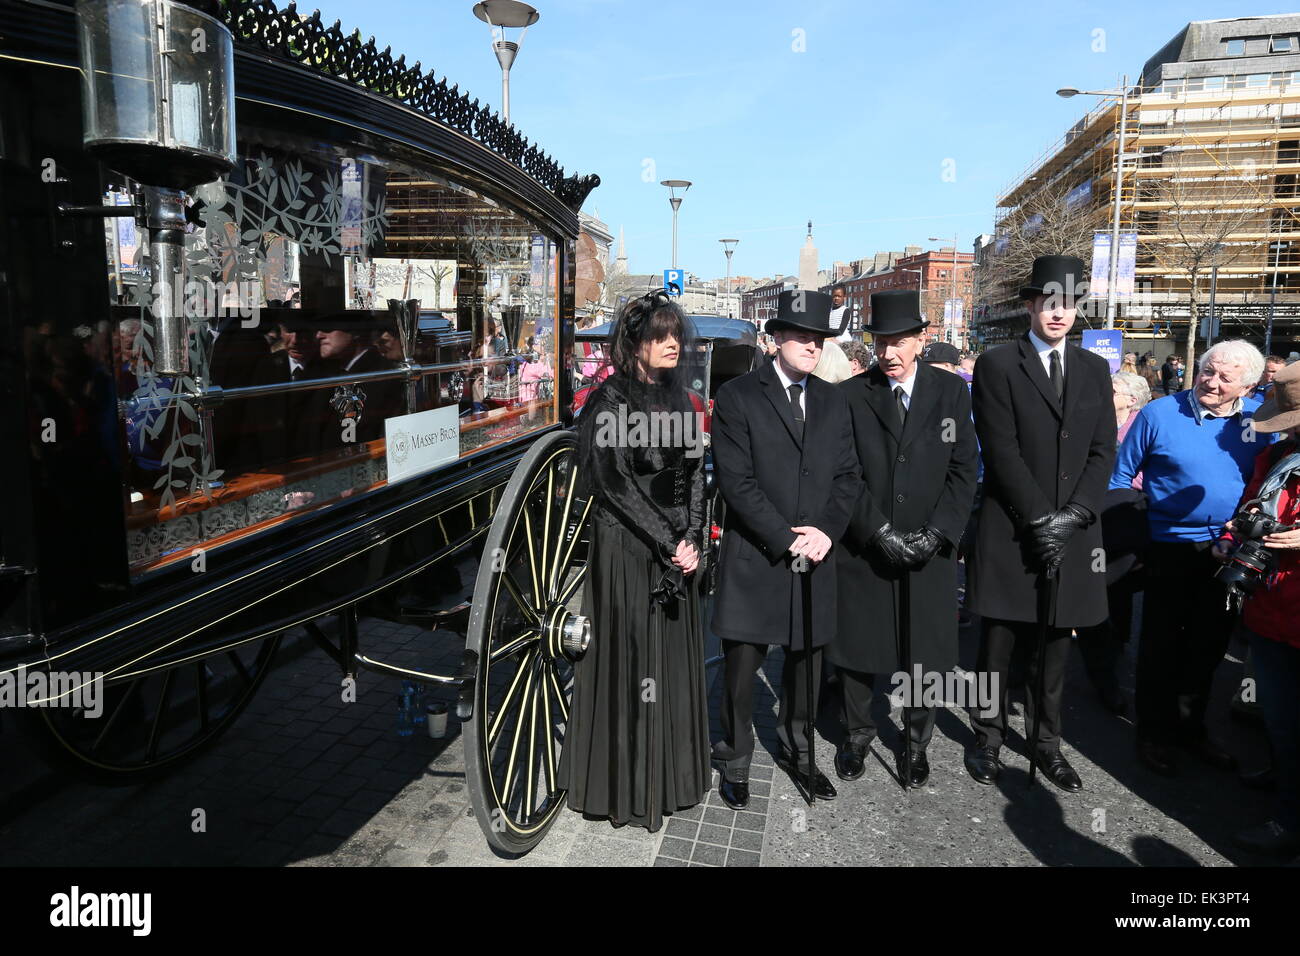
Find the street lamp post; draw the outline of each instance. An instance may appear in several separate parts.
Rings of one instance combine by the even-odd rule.
[[[678,212],[686,191],[688,191],[692,183],[685,180],[663,180],[660,184],[670,189],[669,201],[673,211],[672,254],[671,268],[676,269],[678,265],[677,252],[677,220]],[[676,189],[682,189],[683,196],[677,196]]]
[[[732,265],[732,258],[735,248],[739,241],[738,239],[721,239],[718,241],[724,245],[724,251],[727,261],[727,271],[728,317],[730,317],[730,308],[732,289],[731,277]]]
[[[1067,98],[1080,94],[1106,96],[1119,96],[1121,103],[1114,183],[1108,284],[1105,329],[1109,330],[1115,327],[1116,287],[1118,271],[1120,202],[1125,156],[1128,91],[1127,74],[1122,77],[1120,91],[1083,91],[1072,88],[1064,88],[1057,91],[1057,95]]]
[[[493,49],[502,70],[502,115],[505,122],[510,122],[510,104],[509,73],[528,27],[538,21],[540,15],[535,8],[517,0],[483,0],[474,5],[473,14],[492,28]],[[506,41],[505,28],[522,28],[517,42]]]

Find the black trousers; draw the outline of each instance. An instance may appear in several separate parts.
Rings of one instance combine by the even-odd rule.
[[[1001,747],[1006,737],[1010,685],[1009,674],[1013,653],[1019,644],[1026,663],[1026,739],[1031,736],[1038,706],[1037,695],[1037,624],[985,618],[977,662],[977,672],[990,674],[990,679],[996,682],[998,705],[995,713],[972,709],[971,718],[978,747]],[[1059,750],[1061,735],[1061,714],[1065,673],[1071,644],[1071,628],[1048,628],[1045,648],[1042,710],[1038,753],[1051,754]]]
[[[1220,565],[1210,552],[1210,542],[1152,542],[1147,561],[1148,574],[1137,663],[1136,701],[1137,733],[1142,739],[1166,745],[1205,736],[1204,720],[1214,674],[1228,646],[1233,628],[1233,615],[1226,607],[1226,588],[1212,577]]]
[[[724,693],[720,718],[723,737],[713,748],[714,759],[723,762],[726,779],[738,782],[747,781],[755,743],[752,718],[755,679],[768,650],[768,646],[723,640],[722,646],[725,657]],[[796,755],[799,769],[807,771],[808,753],[805,734],[808,721],[815,719],[820,691],[822,663],[822,648],[814,648],[812,652],[786,649],[781,681],[777,734],[785,754]],[[813,699],[810,707],[806,690],[808,665],[813,668]]]
[[[867,746],[876,738],[878,729],[870,711],[873,693],[874,675],[840,668],[836,670],[840,681],[842,703],[841,717],[848,738],[852,743]],[[908,730],[908,736],[913,752],[924,751],[931,740],[938,709],[934,707],[904,707],[904,717]]]

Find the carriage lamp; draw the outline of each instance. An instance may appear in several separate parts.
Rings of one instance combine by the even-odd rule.
[[[506,123],[510,123],[509,96],[509,73],[528,27],[537,22],[540,16],[535,8],[518,0],[483,0],[474,5],[472,13],[493,29],[493,49],[502,71],[502,117]],[[506,28],[521,29],[517,42],[505,40]]]
[[[185,190],[216,179],[233,168],[236,156],[232,33],[213,15],[218,12],[215,0],[78,0],[76,7],[83,90],[83,146],[109,166],[146,187],[142,223],[149,231],[150,273],[154,318],[154,363],[159,374],[174,375],[185,371],[188,348],[188,329],[181,302],[184,285]]]

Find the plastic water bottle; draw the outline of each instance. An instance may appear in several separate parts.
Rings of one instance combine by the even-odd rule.
[[[410,715],[411,728],[413,733],[423,732],[425,725],[425,709],[428,690],[425,684],[421,682],[415,682]]]
[[[396,729],[398,736],[404,737],[411,736],[413,732],[413,717],[418,712],[415,707],[416,687],[414,683],[408,680],[403,682],[401,693],[398,696],[397,720]]]

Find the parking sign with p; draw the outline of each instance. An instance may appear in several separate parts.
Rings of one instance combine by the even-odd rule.
[[[670,296],[679,297],[682,295],[684,286],[684,270],[678,269],[665,269],[663,274],[664,278],[663,284],[665,288]]]

